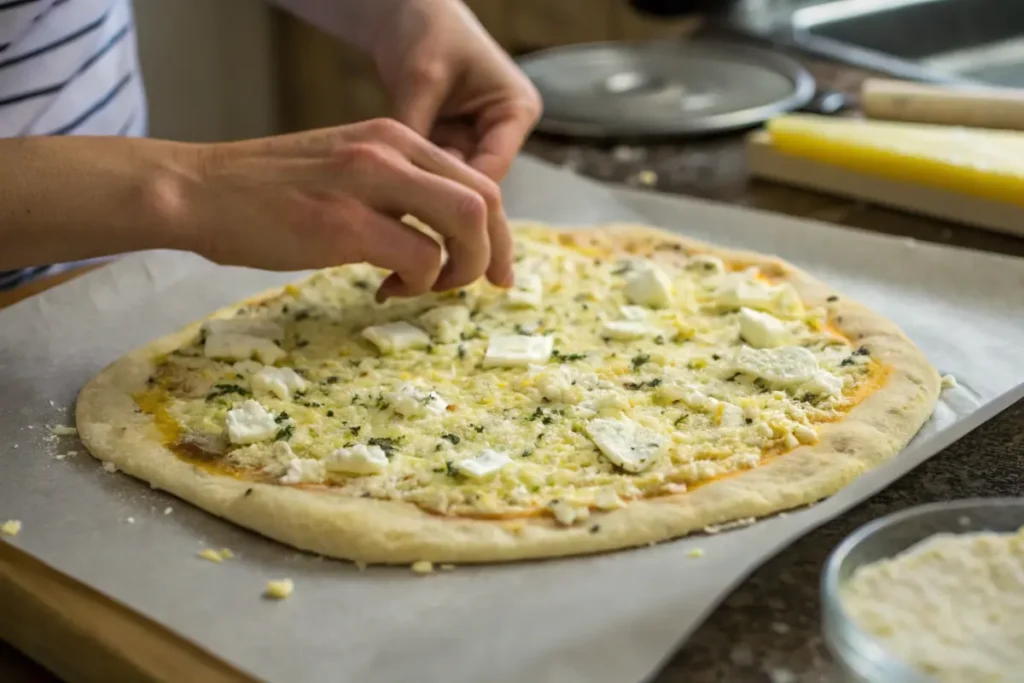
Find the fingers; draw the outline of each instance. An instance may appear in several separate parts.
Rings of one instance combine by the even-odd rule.
[[[429,173],[410,164],[386,169],[365,186],[365,197],[369,204],[382,213],[398,216],[410,213],[429,225],[444,238],[449,258],[432,288],[438,291],[463,286],[473,282],[489,268],[492,248],[488,230],[488,207],[484,199],[470,188],[443,177]]]
[[[377,301],[383,301],[393,296],[406,297],[419,295],[430,291],[437,279],[441,269],[442,255],[440,246],[428,236],[390,217],[377,212],[363,210],[357,213],[358,227],[354,232],[361,236],[359,248],[361,259],[373,265],[392,271],[382,284],[377,293]]]
[[[490,179],[459,160],[456,156],[449,154],[427,141],[420,139],[409,142],[409,159],[417,166],[427,172],[455,182],[475,192],[483,201],[486,208],[487,234],[490,246],[490,261],[486,271],[487,278],[495,285],[507,287],[513,283],[512,263],[513,257],[513,243],[504,211],[498,186]],[[457,274],[459,265],[453,252],[453,262],[448,266],[437,286],[438,291],[462,285],[453,283],[462,280]],[[443,226],[431,224],[436,231],[447,235]]]
[[[479,133],[479,141],[473,154],[466,158],[470,166],[495,181],[500,181],[507,173],[515,157],[536,121],[536,115],[528,108],[514,108],[482,119],[478,125]]]
[[[406,80],[396,91],[396,118],[421,136],[428,137],[433,127],[439,111],[443,104],[448,92],[445,70],[439,65],[425,65],[421,68],[413,71]]]

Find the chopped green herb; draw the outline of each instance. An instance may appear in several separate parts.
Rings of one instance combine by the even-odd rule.
[[[458,445],[462,439],[457,435],[448,433],[442,435],[441,438],[448,441],[453,445]]]
[[[678,426],[682,423],[686,421],[689,416],[689,414],[688,413],[684,413],[678,418],[673,422],[673,426]]]
[[[294,319],[296,321],[302,321],[309,318],[310,314],[308,310],[302,310],[295,314]]]
[[[853,355],[860,356],[869,356],[870,352],[865,346],[861,346],[853,352]]]
[[[287,441],[293,436],[295,427],[293,423],[288,423],[281,427],[277,432],[275,438],[276,441]]]
[[[329,417],[334,417],[334,411],[332,410],[328,410],[326,414],[328,418]]]
[[[467,353],[466,348],[464,344],[459,344],[457,348],[457,355],[459,359],[464,359]]]
[[[585,353],[576,353],[562,354],[559,350],[555,349],[551,353],[551,358],[559,362],[573,362],[581,360],[587,357]]]
[[[600,530],[600,526],[599,524],[595,524],[590,527],[589,532],[593,534],[599,532]]]
[[[665,340],[664,336],[660,335],[659,335],[654,338],[654,343],[657,345],[664,345],[665,341]]]
[[[340,379],[340,377],[335,375],[331,375],[333,376],[330,376],[325,379],[325,383],[330,384],[336,384]]]
[[[390,402],[384,397],[383,393],[379,393],[375,400],[375,407],[382,411],[387,409],[390,405]]]
[[[283,411],[277,415],[274,419],[275,423],[279,424],[284,422],[290,419],[290,417],[287,412]]]
[[[637,370],[645,364],[649,362],[651,358],[649,354],[644,353],[640,353],[633,357],[631,361],[633,369]]]
[[[613,275],[622,275],[632,270],[632,264],[629,262],[624,262],[615,268],[612,272]]]
[[[532,422],[544,417],[544,413],[542,408],[538,406],[535,410],[531,415],[527,417],[527,420]]]
[[[377,446],[383,450],[388,458],[392,457],[401,439],[385,437],[374,437],[368,440],[368,445],[373,445]]]
[[[353,282],[353,286],[359,289],[364,290],[369,290],[371,286],[370,283],[365,280],[360,279]]]
[[[361,430],[361,426],[354,426],[349,428],[349,432],[354,436],[357,436]]]
[[[231,394],[237,394],[241,396],[250,396],[251,392],[245,388],[235,384],[216,384],[213,388],[206,396],[206,400],[209,401],[219,397]]]
[[[840,367],[845,367],[854,365],[855,363],[853,356],[845,358],[839,363]]]
[[[827,297],[826,301],[832,303],[830,302],[835,302],[839,300],[839,297],[835,295],[832,295]]]
[[[712,354],[712,360],[717,361],[721,360],[721,356],[718,354]]]
[[[303,348],[309,345],[309,341],[304,339],[297,339],[295,343],[295,347],[298,348]]]
[[[528,457],[532,455],[534,451],[532,450],[534,449],[527,449],[522,452],[522,457]]]
[[[459,474],[457,469],[452,461],[446,461],[445,465],[448,476],[455,477]]]
[[[484,429],[484,425],[474,425],[473,427],[475,431],[479,434],[479,433],[483,433]]]

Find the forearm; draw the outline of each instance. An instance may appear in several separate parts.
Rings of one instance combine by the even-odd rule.
[[[180,187],[184,186],[187,166],[182,162],[187,146],[169,142],[121,138],[81,137],[30,137],[0,140],[0,270],[81,259],[153,248],[190,248],[192,240],[184,223],[174,220]]]
[[[288,10],[297,16],[329,32],[335,36],[367,52],[371,52],[388,19],[392,17],[402,5],[419,2],[423,0],[272,0],[278,5]]]

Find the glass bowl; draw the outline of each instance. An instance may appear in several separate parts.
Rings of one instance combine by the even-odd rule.
[[[1005,532],[1014,533],[1024,526],[1024,498],[993,498],[937,503],[918,506],[889,515],[862,526],[844,540],[831,554],[824,568],[821,585],[823,634],[827,645],[849,680],[858,683],[934,683],[935,679],[903,662],[886,650],[880,642],[858,628],[842,606],[839,595],[839,588],[859,566],[892,557],[935,533]]]

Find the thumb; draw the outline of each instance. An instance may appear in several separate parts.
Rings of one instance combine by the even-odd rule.
[[[423,137],[428,137],[446,97],[447,89],[441,79],[434,73],[429,73],[425,70],[417,70],[401,83],[394,94],[396,107],[396,118]]]

